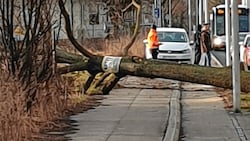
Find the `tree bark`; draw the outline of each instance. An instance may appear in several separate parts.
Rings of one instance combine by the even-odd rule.
[[[123,55],[126,55],[124,56],[128,55],[128,50],[130,49],[134,42],[137,36],[140,26],[140,21],[141,17],[140,19],[141,15],[140,17],[141,13],[141,5],[140,5],[134,0],[132,0],[131,4],[126,8],[122,11],[125,12],[127,8],[128,8],[133,5],[135,6],[137,10],[135,11],[137,12],[136,15],[137,19],[136,17],[136,23],[134,31],[130,41],[128,43],[124,48],[123,46]]]
[[[181,64],[176,64],[167,62],[152,60],[144,60],[143,58],[133,57],[123,57],[119,66],[119,72],[115,72],[115,76],[119,76],[113,80],[112,87],[107,87],[102,89],[110,90],[119,79],[121,76],[130,75],[138,76],[143,77],[157,78],[157,77],[189,82],[203,84],[211,85],[219,87],[228,88],[232,89],[232,76],[231,67],[220,68],[210,67],[204,67],[195,65]],[[58,63],[67,63],[71,65],[59,68],[59,73],[69,73],[67,72],[86,70],[94,76],[92,78],[97,74],[104,71],[101,66],[104,56],[96,56],[92,54],[85,49],[77,42],[73,36],[72,31],[70,27],[69,17],[64,7],[62,0],[59,0],[59,5],[65,18],[66,29],[69,39],[78,51],[82,53],[85,57],[78,55],[74,55],[64,52],[57,52],[56,57]],[[244,92],[249,92],[250,90],[250,74],[246,72],[242,71],[241,74],[241,90]],[[106,73],[102,73],[106,76],[101,77],[103,81],[107,77]],[[139,6],[133,1],[135,6],[140,10],[140,6]],[[91,88],[91,84],[97,84],[94,82],[89,82],[90,86],[87,88]],[[125,48],[128,50],[130,46],[130,42]],[[134,35],[132,39],[136,36],[136,29]],[[139,25],[139,20],[137,20],[137,25]],[[94,81],[94,79],[89,80]]]
[[[135,57],[123,57],[120,64],[119,72],[115,74],[121,76],[130,75],[143,77],[156,78],[163,78],[176,80],[195,83],[211,85],[219,87],[232,89],[232,74],[231,67],[225,67],[221,68],[217,67],[207,67],[195,65],[187,64],[180,64],[154,60],[144,60],[143,58]],[[76,64],[80,66],[74,68],[68,69],[68,72],[75,71],[79,71],[79,68],[83,68],[82,70],[86,69],[90,72],[103,72],[101,65],[103,57],[101,56],[96,56],[92,58],[85,60],[85,63],[81,60],[78,55],[79,63],[75,63],[76,60],[72,61]],[[250,73],[241,70],[241,91],[246,92],[250,92]],[[61,59],[57,61],[62,61]],[[57,57],[59,57],[58,55],[57,53]],[[68,55],[64,55],[64,57]]]
[[[89,52],[89,51],[85,49],[78,43],[74,37],[73,33],[72,32],[71,26],[70,19],[68,12],[67,12],[65,7],[64,4],[63,0],[59,0],[58,2],[61,12],[63,15],[65,19],[65,27],[67,34],[68,37],[71,42],[77,50],[87,57],[90,57],[95,56]]]

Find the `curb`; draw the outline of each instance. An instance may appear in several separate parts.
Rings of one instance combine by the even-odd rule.
[[[163,141],[177,141],[179,140],[180,128],[181,124],[180,105],[180,90],[174,90],[171,98],[170,105],[170,114],[168,122],[168,126],[166,131],[165,134]]]

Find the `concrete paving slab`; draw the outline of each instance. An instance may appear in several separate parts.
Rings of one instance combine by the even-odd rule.
[[[159,78],[155,78],[153,79],[141,77],[129,76],[127,76],[122,80],[117,83],[123,86],[123,87],[130,88],[150,88],[154,89],[153,88],[157,89],[158,88],[160,89],[169,88],[169,89],[177,87],[176,86],[176,81],[174,80],[165,79]]]
[[[164,130],[166,126],[162,124],[166,121],[149,120],[145,119],[146,120],[142,119],[140,120],[122,120],[116,128],[116,129],[113,133],[113,135],[129,135],[136,136],[134,135],[141,136],[146,136],[144,135],[151,136],[155,136],[162,137],[164,134]]]
[[[109,93],[111,94],[104,96],[107,97],[114,97],[114,95],[116,96],[131,97],[129,96],[133,97],[137,95],[139,92],[140,94],[141,89],[126,88],[121,88],[123,89],[114,89]]]
[[[241,110],[245,113],[236,116],[237,120],[238,120],[240,125],[241,125],[241,127],[247,130],[250,130],[250,112],[244,112],[244,110]]]
[[[127,135],[112,135],[109,139],[109,141],[161,141],[161,137],[155,136],[149,136],[145,135],[141,136]]]
[[[246,133],[246,137],[249,141],[250,139],[250,130],[248,129],[244,129],[245,135]]]
[[[202,136],[198,136],[194,137],[188,140],[193,141],[241,141],[238,139],[227,137],[215,137],[211,136],[213,137],[209,136],[208,137]]]
[[[185,89],[182,93],[182,119],[183,135],[180,141],[240,141],[239,137],[226,110],[223,107],[223,102],[221,98],[217,97],[217,93],[213,91],[191,91],[193,90],[185,91]]]
[[[117,121],[119,120],[125,115],[128,108],[129,107],[121,106],[117,107],[109,106],[102,106],[100,107],[95,108],[97,109],[92,109],[81,114],[76,115],[72,116],[71,115],[71,119],[79,122],[90,121]]]
[[[165,121],[168,116],[169,107],[147,107],[149,108],[141,107],[131,107],[130,109],[123,118],[123,120],[139,120],[137,121],[141,120],[156,121]]]
[[[83,136],[77,137],[79,136],[74,137],[74,139],[69,139],[69,141],[106,141],[106,140],[108,137],[108,135],[104,135],[102,136],[98,135],[100,136],[96,135],[94,136]]]
[[[92,121],[84,121],[80,122],[80,124],[77,128],[77,130],[81,131],[76,134],[72,134],[71,137],[84,136],[107,135],[109,135],[114,128],[115,128],[118,123],[118,121],[108,121],[102,122],[104,121],[100,121],[94,120],[96,121],[90,120]]]
[[[89,110],[81,114],[70,117],[73,120],[79,121],[76,124],[75,122],[76,134],[71,134],[67,136],[73,140],[90,141],[125,141],[129,140],[133,141],[161,141],[164,135],[167,123],[169,111],[169,99],[171,95],[172,90],[168,89],[163,89],[159,90],[155,89],[141,89],[121,88],[112,90],[110,94],[103,97],[105,97],[101,102],[102,104],[94,109]],[[97,136],[96,138],[92,136]],[[103,137],[104,139],[99,138]]]
[[[243,135],[241,136],[244,136],[244,139],[250,140],[250,112],[248,111],[242,110],[242,113],[235,116],[237,121],[238,121],[239,125],[242,130],[243,134],[242,132]]]

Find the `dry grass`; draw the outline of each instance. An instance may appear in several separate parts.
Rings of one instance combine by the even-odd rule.
[[[80,93],[80,83],[76,83],[75,79],[76,80],[80,81],[80,78],[75,75],[66,78],[58,77],[53,77],[47,82],[40,84],[36,87],[37,91],[37,95],[35,99],[32,104],[32,107],[27,113],[26,108],[26,93],[20,83],[10,76],[8,75],[7,71],[1,70],[0,83],[0,89],[1,93],[0,98],[0,141],[24,141],[33,139],[36,140],[48,140],[41,135],[42,132],[56,129],[60,129],[67,125],[64,125],[55,121],[62,118],[66,115],[70,113],[74,113],[74,109],[79,105],[78,111],[86,109],[94,106],[94,102],[89,98],[87,98]],[[81,104],[84,105],[86,106],[81,106]]]
[[[0,88],[1,92],[0,99],[0,107],[1,111],[0,116],[0,140],[7,141],[12,141],[10,140],[16,141],[29,140],[34,135],[40,132],[41,126],[54,119],[61,116],[62,112],[64,108],[63,98],[60,92],[61,90],[61,85],[58,85],[55,78],[50,81],[46,83],[40,84],[37,88],[39,94],[36,98],[30,111],[26,112],[26,99],[25,95],[26,93],[20,83],[11,77],[8,77],[8,73],[2,70],[0,80]]]
[[[218,88],[216,89],[219,94],[219,96],[223,98],[224,103],[224,107],[227,109],[229,109],[233,108],[233,97],[232,90],[228,89],[220,88]],[[246,109],[244,110],[250,111],[250,93],[241,93],[240,97],[241,99],[241,109]]]
[[[1,74],[0,79],[0,89],[1,93],[0,98],[0,141],[24,141],[33,139],[38,140],[49,140],[49,137],[45,138],[40,133],[56,129],[58,130],[68,126],[57,122],[59,120],[66,115],[83,111],[99,104],[96,100],[102,98],[98,96],[87,96],[83,95],[82,87],[84,84],[86,76],[80,73],[73,73],[63,77],[53,77],[47,82],[45,82],[36,86],[37,91],[37,95],[33,101],[31,110],[26,111],[26,97],[21,84],[9,75],[7,70],[4,68],[0,69]],[[129,37],[118,38],[120,39],[87,41],[83,45],[95,54],[104,55],[120,55],[123,47],[129,42]],[[129,55],[143,57],[144,55],[144,47],[142,42],[144,38],[144,35],[139,35],[137,39],[129,51]],[[59,46],[70,52],[73,52],[79,54],[68,41],[60,41]],[[55,138],[51,139],[55,141]]]
[[[118,37],[115,39],[93,39],[85,40],[83,44],[82,42],[82,46],[87,49],[94,54],[99,55],[105,55],[120,56],[122,52],[122,49],[127,45],[130,40],[130,37],[128,36],[124,36],[122,37]],[[143,39],[145,39],[145,35],[139,34],[136,39],[135,41],[129,50],[128,54],[129,56],[133,56],[144,57],[144,50]],[[70,42],[66,41],[62,41],[58,46],[70,52],[74,53],[79,54],[79,52],[73,48],[72,44]]]
[[[246,110],[250,111],[250,93],[242,93],[241,96],[241,108],[244,109],[248,109]]]

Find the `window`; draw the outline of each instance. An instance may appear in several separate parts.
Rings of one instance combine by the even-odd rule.
[[[89,24],[92,25],[99,24],[99,15],[97,14],[89,14]]]
[[[247,15],[239,15],[239,32],[248,32],[249,30],[249,26],[248,26],[249,24],[249,20]]]
[[[217,35],[225,35],[225,19],[224,15],[217,15],[216,20],[217,21],[216,24],[216,31]]]
[[[187,37],[185,33],[186,32],[158,32],[158,37],[160,42],[187,42]]]

